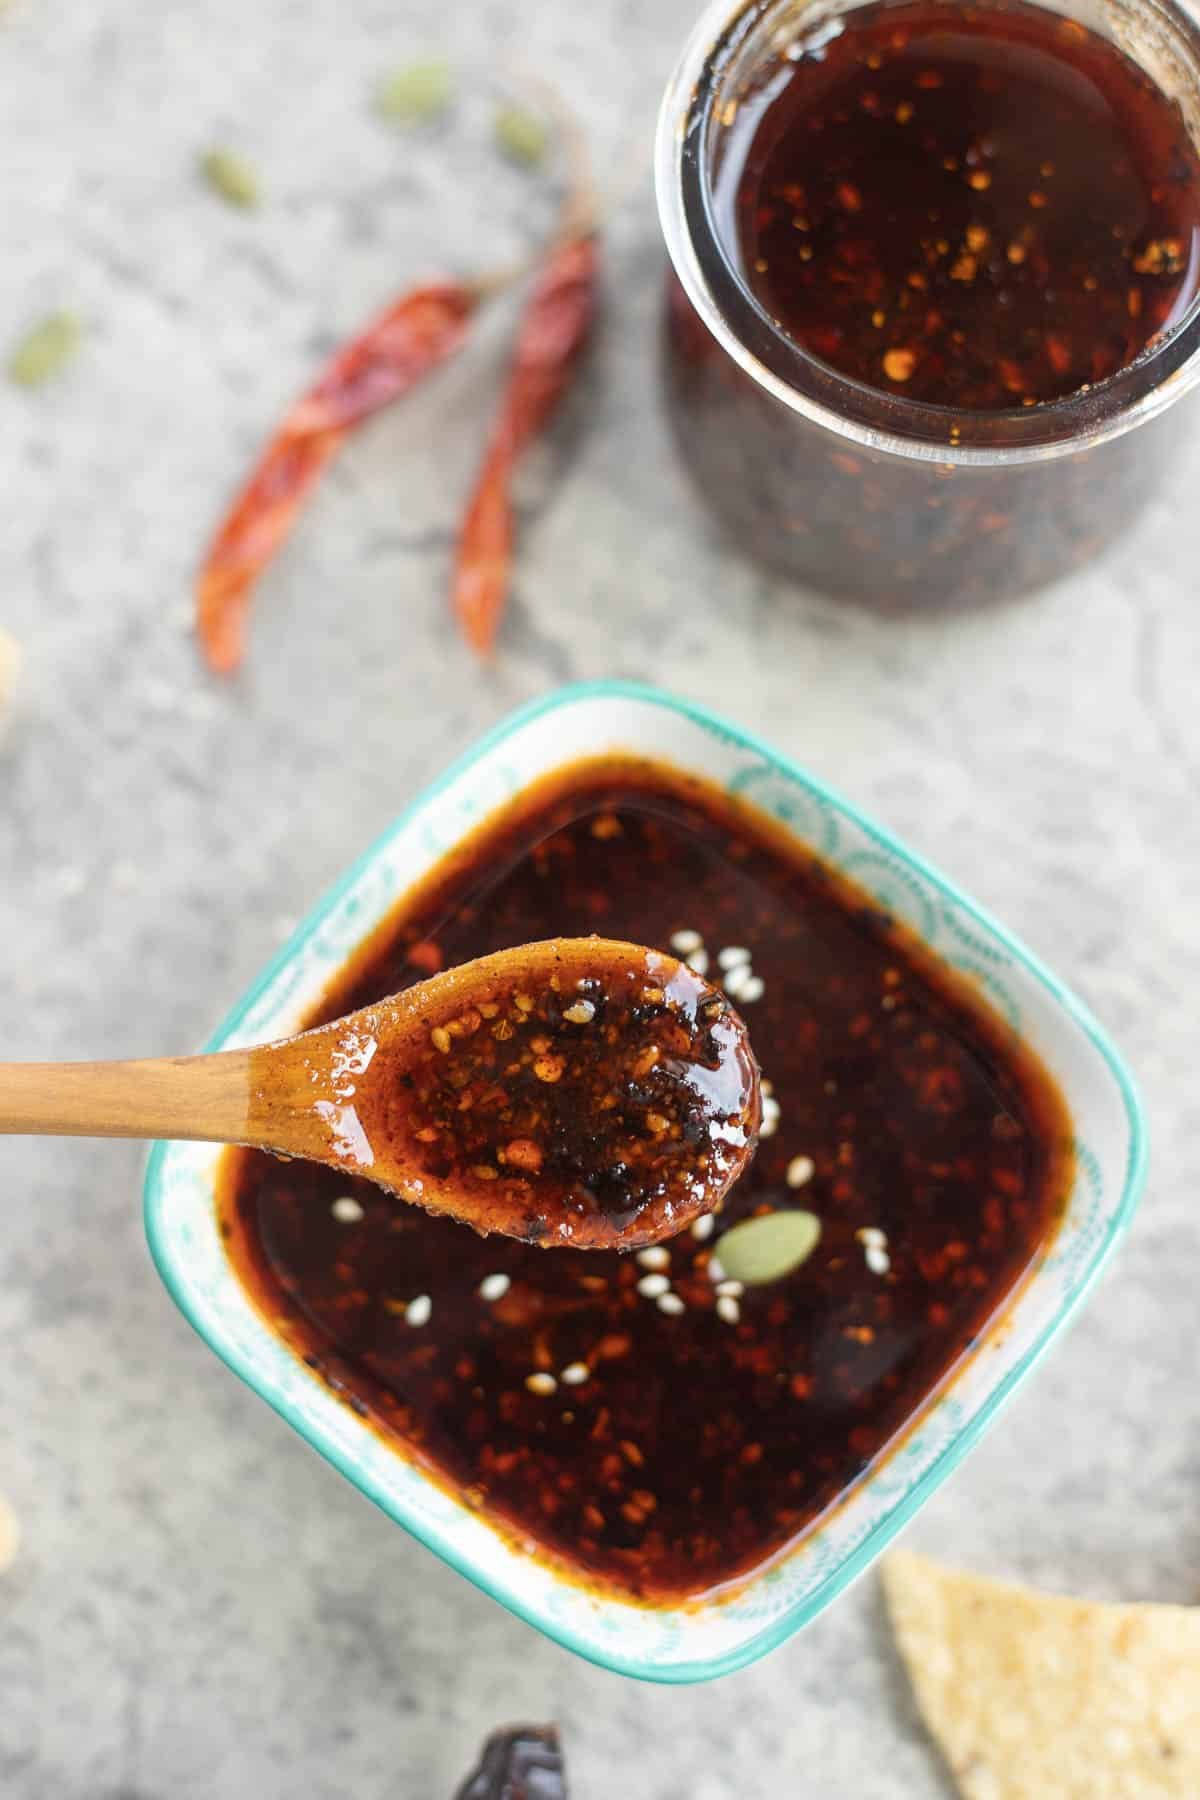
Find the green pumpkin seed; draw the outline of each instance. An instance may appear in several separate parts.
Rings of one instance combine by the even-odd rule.
[[[714,1252],[726,1277],[749,1286],[766,1284],[790,1274],[808,1258],[818,1243],[821,1233],[821,1221],[811,1212],[797,1210],[773,1212],[743,1221],[721,1236]]]
[[[545,160],[549,142],[549,129],[544,119],[526,109],[513,105],[503,105],[496,110],[493,123],[494,136],[499,149],[512,160],[534,168]]]
[[[376,94],[376,108],[380,115],[392,122],[404,125],[413,125],[429,121],[443,113],[449,106],[453,93],[453,75],[450,65],[443,61],[427,61],[412,64],[397,71],[382,83]]]
[[[251,165],[235,152],[215,147],[201,158],[201,172],[213,190],[230,204],[245,209],[252,209],[258,206],[261,196],[260,186],[257,175]]]
[[[78,349],[82,335],[82,323],[74,313],[61,312],[49,316],[31,328],[15,348],[9,360],[8,371],[12,380],[21,385],[32,387],[40,385],[57,375],[70,361]]]

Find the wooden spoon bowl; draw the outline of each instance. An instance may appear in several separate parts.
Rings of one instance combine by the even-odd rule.
[[[239,1143],[309,1159],[375,1182],[401,1198],[490,1232],[576,1248],[636,1248],[673,1235],[720,1200],[753,1153],[760,1108],[758,1073],[743,1024],[721,993],[672,956],[612,940],[584,937],[524,945],[461,965],[346,1017],[276,1044],[211,1056],[140,1063],[0,1066],[0,1132],[192,1138]]]

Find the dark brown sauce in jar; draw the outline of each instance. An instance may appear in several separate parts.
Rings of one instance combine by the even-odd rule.
[[[854,379],[931,404],[976,411],[1035,405],[1104,381],[1186,314],[1200,281],[1200,165],[1177,110],[1119,47],[1076,22],[1015,0],[985,6],[911,0],[864,7],[818,35],[741,106],[722,171],[722,186],[735,187],[736,234],[743,276],[772,319],[799,343]]]
[[[743,552],[827,594],[846,594],[886,611],[978,606],[1042,587],[1097,555],[1171,481],[1191,423],[1184,400],[1200,377],[1197,249],[1200,220],[1200,29],[1177,0],[1127,0],[1111,18],[1115,44],[1070,0],[1055,11],[1012,0],[792,5],[791,0],[732,0],[723,26],[699,25],[669,88],[658,140],[659,208],[672,265],[665,322],[665,391],[679,450],[711,513],[733,531]]]
[[[231,1151],[219,1206],[233,1265],[266,1319],[373,1428],[521,1540],[594,1586],[655,1601],[683,1600],[739,1579],[793,1542],[888,1449],[975,1341],[1052,1234],[1070,1178],[1070,1123],[1054,1083],[968,983],[909,941],[863,893],[798,847],[779,827],[705,784],[644,761],[607,759],[562,770],[519,797],[398,906],[326,997],[319,1016],[331,1017],[413,983],[431,970],[532,939],[596,931],[684,954],[725,988],[750,1027],[767,1094],[758,1156],[714,1218],[639,1256],[549,1250],[488,1238],[315,1167]],[[778,1279],[740,1287],[720,1270],[721,1237],[741,1220],[799,1209],[815,1215],[821,1231],[808,1259]]]

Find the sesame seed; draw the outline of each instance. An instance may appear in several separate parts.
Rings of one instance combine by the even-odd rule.
[[[707,1273],[711,1282],[717,1286],[727,1278],[725,1271],[717,1256],[713,1254],[709,1259],[707,1266]]]
[[[812,1178],[815,1172],[815,1165],[812,1159],[805,1155],[797,1155],[789,1162],[786,1173],[786,1183],[791,1188],[799,1188],[805,1186]]]
[[[736,1325],[740,1320],[740,1307],[737,1299],[728,1295],[720,1295],[716,1302],[716,1312],[722,1321],[730,1325]]]
[[[745,1290],[743,1282],[733,1279],[723,1279],[717,1285],[716,1291],[720,1295],[737,1299],[743,1296]]]
[[[408,1305],[405,1311],[405,1320],[410,1327],[421,1328],[429,1322],[432,1311],[432,1301],[429,1295],[420,1295],[412,1300]]]
[[[766,1097],[772,1096],[774,1092],[774,1084],[768,1079],[763,1079],[760,1084],[762,1094]]]
[[[738,964],[729,969],[724,978],[724,985],[726,993],[733,998],[739,998],[748,984],[755,979],[748,964]]]
[[[702,976],[708,972],[709,966],[709,956],[706,949],[700,947],[688,953],[685,959],[687,966],[694,972]]]
[[[589,1366],[585,1363],[577,1361],[566,1366],[560,1373],[559,1380],[565,1385],[571,1386],[582,1385],[590,1378],[591,1372]]]
[[[866,1247],[882,1248],[886,1246],[887,1238],[886,1233],[878,1227],[863,1227],[856,1232],[856,1239]]]
[[[644,1298],[655,1299],[665,1294],[669,1289],[670,1285],[669,1279],[661,1273],[651,1273],[641,1278],[637,1284],[637,1290]]]
[[[552,1395],[557,1389],[557,1381],[552,1374],[542,1371],[537,1371],[527,1376],[525,1380],[525,1388],[532,1393],[542,1396]]]
[[[511,1285],[511,1276],[502,1272],[497,1272],[485,1277],[480,1283],[477,1291],[481,1299],[489,1303],[500,1300],[506,1293]]]
[[[670,1251],[662,1246],[657,1245],[648,1247],[637,1252],[636,1259],[643,1268],[654,1271],[661,1271],[668,1268],[671,1260]]]
[[[350,1196],[341,1196],[334,1200],[331,1207],[332,1216],[340,1223],[355,1223],[361,1221],[364,1216],[364,1210],[361,1204],[354,1198]]]
[[[891,1266],[888,1252],[875,1244],[866,1246],[864,1254],[867,1267],[873,1274],[883,1275],[889,1272]]]
[[[751,974],[740,984],[737,997],[742,1003],[751,1003],[762,998],[765,988],[763,980],[758,976]]]
[[[780,1116],[780,1111],[777,1104],[766,1100],[763,1104],[763,1111],[759,1129],[759,1138],[768,1138],[774,1135],[778,1127]]]
[[[672,1292],[663,1293],[658,1299],[657,1303],[659,1310],[665,1314],[676,1316],[682,1314],[685,1310],[685,1303],[678,1295]]]
[[[743,946],[727,946],[718,953],[718,964],[722,970],[730,970],[739,965],[748,965],[751,961],[751,951]]]
[[[671,948],[681,956],[687,956],[701,948],[703,944],[702,934],[690,929],[683,929],[674,933],[670,940]]]
[[[715,1220],[711,1214],[705,1214],[694,1220],[690,1228],[692,1237],[700,1241],[705,1241],[711,1236],[715,1226]]]
[[[570,1007],[564,1010],[563,1016],[565,1020],[571,1023],[581,1025],[589,1023],[593,1020],[596,1011],[595,1006],[590,1000],[580,999]]]

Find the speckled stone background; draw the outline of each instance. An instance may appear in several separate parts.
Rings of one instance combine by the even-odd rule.
[[[506,709],[569,677],[655,677],[753,723],[961,878],[1079,987],[1125,1047],[1144,1081],[1155,1138],[1154,1174],[1134,1235],[1084,1318],[912,1530],[911,1541],[976,1567],[1098,1597],[1200,1600],[1200,1383],[1197,1379],[1200,883],[1196,458],[1116,554],[1038,601],[979,618],[891,624],[786,588],[742,565],[715,534],[672,461],[656,397],[654,345],[661,262],[645,160],[656,100],[695,0],[481,0],[449,7],[425,0],[16,1],[0,22],[0,347],[50,308],[74,306],[87,318],[87,345],[68,375],[32,396],[0,383],[0,618],[28,652],[21,712],[0,753],[0,1004],[4,1055],[29,1058],[174,1052],[196,1045],[315,897],[424,782]],[[889,1800],[947,1793],[896,1668],[873,1578],[768,1661],[709,1690],[654,1691],[590,1669],[513,1621],[392,1527],[217,1364],[160,1290],[141,1237],[137,1146],[7,1141],[0,1145],[0,1476],[26,1531],[22,1557],[0,1584],[0,1791],[7,1800],[431,1800],[450,1795],[485,1730],[515,1716],[560,1720],[579,1800],[751,1800],[771,1794]],[[454,125],[398,138],[367,104],[377,75],[432,46],[482,69],[516,56],[574,94],[612,179],[635,173],[612,233],[609,323],[583,394],[528,480],[518,591],[497,665],[480,671],[445,618],[447,549],[495,372],[503,320],[428,394],[366,430],[340,461],[260,598],[249,671],[227,686],[202,674],[188,630],[188,580],[205,534],[250,452],[332,339],[423,272],[502,259],[533,235],[546,198],[493,157],[477,75]],[[231,212],[194,178],[198,150],[235,144],[258,166],[268,198],[256,215]]]

